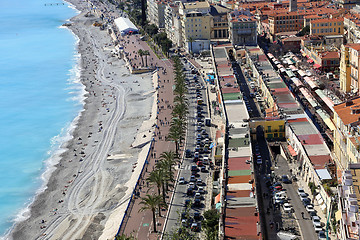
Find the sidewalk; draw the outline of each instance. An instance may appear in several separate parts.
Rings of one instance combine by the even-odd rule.
[[[146,181],[146,179],[154,168],[157,160],[158,160],[162,152],[166,151],[175,150],[175,144],[164,140],[167,135],[170,127],[172,105],[173,107],[173,93],[172,89],[174,84],[174,79],[172,65],[169,60],[158,59],[146,43],[146,42],[139,40],[138,36],[133,35],[126,38],[127,43],[124,49],[128,53],[132,63],[137,65],[141,65],[141,58],[135,55],[139,49],[149,50],[148,63],[159,68],[158,75],[158,79],[157,100],[158,104],[157,109],[157,126],[154,133],[154,137],[155,141],[150,152],[151,156],[142,178],[139,182],[138,188],[135,190],[140,193],[140,197],[133,198],[133,206],[127,214],[127,218],[123,233],[128,235],[132,234],[138,239],[158,239],[162,230],[167,210],[163,209],[161,213],[162,217],[157,217],[157,233],[153,232],[152,212],[148,210],[149,211],[138,212],[142,206],[141,204],[140,206],[141,198],[147,194],[157,193],[157,188],[149,185]],[[167,195],[167,201],[170,201],[170,197]],[[168,195],[173,194],[170,191]]]

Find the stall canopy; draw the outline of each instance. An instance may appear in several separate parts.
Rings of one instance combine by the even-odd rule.
[[[137,33],[139,31],[137,27],[127,18],[121,17],[117,18],[114,21],[118,29],[122,36],[123,35],[131,33]]]
[[[320,65],[315,63],[313,66],[315,68],[320,68],[322,66]]]
[[[220,202],[220,198],[221,196],[219,193],[215,198],[215,204]]]
[[[288,145],[288,149],[292,157],[293,155],[293,157],[298,155],[297,154],[296,152],[291,145]]]

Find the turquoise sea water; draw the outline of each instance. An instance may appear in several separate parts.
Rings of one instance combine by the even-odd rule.
[[[83,87],[78,81],[76,37],[68,29],[59,27],[78,12],[67,4],[56,6],[44,6],[45,3],[62,2],[58,0],[1,0],[0,9],[0,153],[0,236],[5,234],[14,223],[24,218],[26,214],[26,208],[47,179],[45,172],[56,160],[53,155],[59,152],[59,145],[69,138],[69,131],[72,122],[82,108],[82,101]]]

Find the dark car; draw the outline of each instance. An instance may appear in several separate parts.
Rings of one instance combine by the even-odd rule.
[[[191,200],[190,199],[186,199],[184,203],[185,208],[186,207],[190,205],[191,204]]]
[[[311,202],[309,198],[306,198],[302,200],[303,205],[306,207],[306,206],[311,204]]]
[[[287,175],[283,175],[282,178],[282,182],[286,184],[291,184],[292,182],[288,177]]]
[[[207,171],[205,166],[202,166],[201,168],[201,172],[206,172]]]
[[[191,158],[192,157],[192,153],[190,149],[187,149],[185,152],[185,157],[187,158]]]
[[[199,199],[195,199],[194,202],[194,206],[196,207],[200,207],[201,205],[201,200]]]
[[[193,218],[198,221],[202,219],[202,217],[200,213],[199,212],[195,212]]]

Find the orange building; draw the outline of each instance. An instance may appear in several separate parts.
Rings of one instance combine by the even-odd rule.
[[[325,18],[321,19],[312,20],[310,24],[310,34],[313,35],[343,35],[344,33],[344,18],[336,18],[332,19]]]

